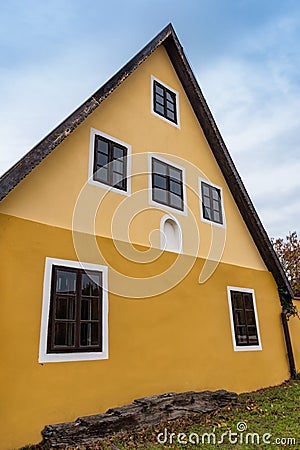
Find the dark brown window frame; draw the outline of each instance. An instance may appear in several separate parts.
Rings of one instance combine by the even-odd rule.
[[[252,346],[257,347],[260,345],[258,327],[256,314],[254,304],[254,298],[252,292],[246,292],[232,289],[230,292],[231,307],[234,329],[235,342],[237,347],[250,347]],[[237,308],[236,304],[237,300],[235,298],[236,294],[242,297],[242,306]],[[247,301],[246,296],[251,297],[251,306],[249,309],[249,301],[247,308],[246,305]],[[246,342],[242,342],[241,336],[246,337]],[[249,336],[254,336],[257,338],[255,340],[251,340]],[[254,335],[249,333],[250,329],[255,331]],[[251,317],[253,323],[249,323],[249,314]],[[245,321],[241,322],[241,317],[243,317]],[[238,322],[238,313],[240,313],[240,317]],[[243,328],[244,332],[241,331]]]
[[[152,157],[151,160],[151,170],[152,192],[152,201],[169,207],[170,208],[175,209],[179,211],[184,211],[184,203],[183,180],[183,170],[177,167],[158,158]],[[165,177],[162,175],[155,173],[154,168],[154,163],[157,162],[162,165],[166,167],[166,171],[167,173]],[[167,201],[165,202],[156,198],[155,197],[155,189],[160,189],[167,192]],[[155,176],[160,176],[166,179],[166,189],[156,186],[154,182],[155,180]],[[176,183],[180,185],[181,191],[180,196],[176,193],[170,190],[171,180]],[[181,201],[181,207],[173,206],[171,200],[171,194],[177,195]],[[176,170],[176,171],[180,172],[180,183],[178,183],[178,180],[171,179],[170,173],[170,169]]]
[[[222,194],[221,189],[208,183],[201,181],[201,194],[202,214],[203,218],[208,221],[213,222],[220,225],[224,224],[223,216],[222,203]],[[204,197],[209,198],[210,206],[204,205]],[[208,188],[209,192],[209,196],[205,195],[204,191],[204,187]],[[218,210],[214,206],[214,201],[218,203]],[[213,193],[216,192],[218,197],[219,198],[215,199]],[[219,221],[216,217],[216,213],[218,213],[220,217]],[[209,209],[211,216],[210,218],[207,212]]]
[[[178,118],[177,107],[178,109],[177,100],[177,94],[158,81],[154,79],[153,82],[153,111],[160,116],[173,123],[178,125]],[[163,95],[157,93],[157,87],[163,91]],[[157,96],[163,98],[162,103],[157,101]],[[174,118],[172,118],[168,115],[168,111],[174,114]],[[168,107],[168,102],[173,105],[173,110]],[[159,111],[158,104],[163,108],[163,112]],[[167,98],[168,94],[171,98],[171,100]]]
[[[101,271],[78,269],[66,266],[53,265],[51,275],[51,284],[50,303],[47,342],[47,353],[51,354],[72,353],[101,352],[103,351],[103,291],[102,285],[103,281],[103,274]],[[62,345],[55,345],[55,325],[59,323],[74,323],[74,338],[75,342],[74,346]],[[69,294],[57,293],[56,289],[57,275],[58,271],[70,272],[76,274],[76,289],[75,294]],[[74,319],[67,319],[69,318],[59,319],[56,316],[56,303],[57,297],[65,297],[74,297],[75,309]],[[98,341],[96,345],[80,345],[81,329],[81,324],[96,323],[98,326]],[[83,295],[81,286],[82,278],[84,274],[89,275],[97,274],[100,280],[99,291],[99,296]],[[98,311],[99,315],[98,319],[84,319],[81,317],[82,313],[82,297],[98,300]]]
[[[94,143],[94,150],[93,173],[93,180],[100,183],[107,185],[119,190],[127,192],[127,168],[128,148],[125,146],[107,138],[99,134],[95,134]],[[102,153],[104,156],[104,153],[98,151],[98,141],[100,140],[108,144],[108,160],[107,164],[103,165],[97,165],[98,157],[97,159],[98,153]],[[122,175],[121,186],[116,185],[119,183],[113,183],[113,174],[114,172],[113,161],[118,159],[122,160],[124,171],[123,169]],[[100,178],[97,178],[97,171],[106,166],[107,166],[108,174],[108,181],[105,181]],[[123,158],[114,158],[114,147],[120,148],[123,152]],[[121,172],[115,172],[118,173],[121,175]]]

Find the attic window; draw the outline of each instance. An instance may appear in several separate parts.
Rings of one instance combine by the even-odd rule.
[[[126,164],[127,148],[117,143],[96,134],[95,139],[94,170],[94,180],[99,181],[106,184],[125,191],[127,186],[126,171]]]
[[[151,177],[152,189],[152,201],[180,211],[184,211],[184,200],[183,177],[183,169],[168,163],[164,160],[152,157]]]
[[[224,224],[223,212],[222,197],[222,193],[221,188],[207,183],[208,182],[201,181],[200,191],[202,220],[220,225]]]
[[[250,289],[228,287],[228,297],[230,313],[233,342],[235,351],[242,350],[261,350],[260,338],[258,325],[257,314],[254,295],[254,290]]]
[[[89,184],[127,195],[130,195],[130,183],[129,162],[131,151],[131,146],[120,140],[92,128],[91,130],[90,145],[89,175],[88,180]]]
[[[153,77],[151,79],[152,99],[151,112],[166,121],[179,128],[179,118],[178,97],[178,93],[174,90],[160,81]]]

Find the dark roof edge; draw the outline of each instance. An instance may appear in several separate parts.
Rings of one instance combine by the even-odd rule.
[[[211,113],[171,23],[169,24],[158,34],[123,67],[98,90],[41,141],[0,178],[0,201],[48,155],[97,108],[106,97],[111,93],[159,46],[163,44],[183,86],[214,155],[253,239],[268,269],[273,275],[278,286],[287,290],[289,297],[294,297],[293,292],[286,276],[265,230],[259,218],[229,153]]]
[[[195,113],[221,170],[244,220],[257,247],[269,271],[272,272],[278,286],[286,289],[292,299],[294,295],[292,289],[275,251],[265,230],[232,159],[225,144],[218,128],[188,61],[186,57],[183,49],[175,33],[172,40],[168,38],[164,44],[166,48],[171,61],[191,103]]]
[[[43,139],[6,172],[0,177],[0,201],[24,178],[74,130],[95,110],[106,97],[110,94],[161,44],[170,34],[175,33],[171,24],[169,24],[158,34],[143,48],[124,66],[79,107]]]

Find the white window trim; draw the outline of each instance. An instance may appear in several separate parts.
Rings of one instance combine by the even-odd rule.
[[[187,216],[187,208],[186,191],[185,172],[185,168],[177,164],[170,160],[164,158],[157,154],[149,152],[148,155],[148,202],[150,205],[160,209],[165,210],[174,214],[178,214],[180,215]],[[183,195],[183,207],[184,207],[183,211],[161,203],[157,202],[152,199],[152,157],[182,171]]]
[[[182,230],[179,222],[173,215],[167,214],[162,217],[162,218],[160,222],[160,248],[163,250],[169,251],[175,253],[182,253]],[[178,227],[179,233],[179,251],[175,250],[165,249],[165,245],[164,247],[165,242],[163,238],[164,226],[164,225],[167,220],[170,220],[175,222]]]
[[[231,329],[232,339],[234,351],[261,351],[262,349],[258,317],[256,305],[255,294],[254,289],[237,287],[227,286],[227,292],[229,309]],[[236,344],[235,335],[234,322],[232,310],[231,295],[231,291],[236,291],[250,293],[252,294],[253,304],[257,330],[258,340],[259,344],[250,346],[239,346]]]
[[[179,98],[179,92],[172,88],[168,85],[157,78],[153,75],[151,75],[151,87],[150,110],[152,114],[171,125],[179,129],[180,129],[180,117]],[[175,94],[176,98],[176,106],[177,124],[166,118],[166,117],[162,116],[156,112],[155,113],[154,106],[154,91],[153,87],[154,85],[154,81],[156,81]]]
[[[88,184],[114,192],[124,195],[129,196],[131,195],[131,159],[132,149],[131,145],[112,136],[105,133],[94,128],[90,128],[90,149],[89,153],[88,176]],[[96,135],[98,135],[117,143],[127,148],[127,189],[126,191],[114,187],[93,179],[94,157],[94,144]]]
[[[39,358],[39,363],[60,362],[78,361],[97,360],[108,359],[108,267],[100,265],[60,259],[46,257],[45,266],[43,290],[43,296],[42,311],[40,335]],[[51,285],[52,269],[53,265],[57,265],[66,267],[70,267],[79,269],[92,270],[102,272],[102,287],[103,297],[102,302],[103,314],[102,318],[103,348],[103,352],[94,352],[60,353],[47,353],[47,345],[48,331],[49,315],[51,295]]]
[[[199,197],[200,203],[200,213],[201,221],[208,224],[221,228],[226,228],[226,221],[224,203],[223,191],[222,187],[219,186],[213,183],[209,180],[204,178],[199,177],[198,182]],[[222,213],[223,223],[218,223],[211,220],[206,219],[203,215],[202,197],[202,193],[201,184],[203,182],[219,190],[220,190],[221,196],[221,209]]]

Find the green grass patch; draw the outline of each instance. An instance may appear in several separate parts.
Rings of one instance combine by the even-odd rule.
[[[131,449],[135,448],[148,450],[153,449],[223,449],[243,449],[300,448],[300,409],[299,405],[300,391],[300,380],[286,382],[279,386],[239,395],[239,406],[229,406],[209,414],[196,415],[167,422],[155,427],[145,430],[126,434],[103,440],[90,446],[79,446],[75,448],[85,450],[106,450]],[[157,442],[159,435],[161,443]]]

